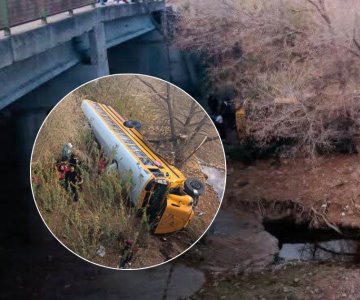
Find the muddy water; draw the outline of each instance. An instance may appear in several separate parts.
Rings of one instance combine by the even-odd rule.
[[[346,234],[343,235],[329,229],[309,229],[308,224],[298,225],[286,220],[283,221],[265,222],[264,225],[266,230],[278,239],[280,250],[277,256],[277,261],[297,260],[306,261],[353,261],[356,257],[356,253],[360,244],[359,240],[357,238],[359,232],[352,230],[346,230]]]
[[[200,164],[202,172],[206,174],[207,176],[207,183],[213,187],[213,188],[216,192],[218,196],[218,199],[221,201],[224,192],[225,182],[225,174],[224,170],[217,168],[205,165]]]
[[[347,236],[341,235],[332,230],[310,230],[307,225],[297,225],[289,221],[278,221],[271,223],[267,222],[263,223],[261,217],[249,213],[234,211],[230,208],[222,208],[214,222],[207,236],[215,253],[223,253],[222,259],[217,259],[217,264],[230,269],[235,266],[245,269],[254,270],[261,267],[292,260],[307,261],[338,261],[342,262],[355,261],[360,244],[354,231],[352,239],[350,231],[346,233]],[[232,253],[231,259],[227,260],[227,253]]]

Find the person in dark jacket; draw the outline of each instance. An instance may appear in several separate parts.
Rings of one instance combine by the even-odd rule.
[[[234,104],[232,101],[224,101],[221,105],[220,111],[224,118],[224,124],[225,128],[235,129],[236,127],[235,109]]]
[[[214,121],[216,127],[223,142],[226,141],[226,129],[224,123],[223,116],[220,114],[218,114],[215,119],[215,123]]]
[[[65,175],[65,188],[71,192],[71,196],[74,202],[76,202],[79,200],[78,191],[82,182],[82,178],[81,178],[79,173],[76,170],[74,165],[70,165],[70,169]]]
[[[214,95],[210,95],[208,98],[208,104],[211,114],[214,115],[218,114],[218,104],[219,106],[218,100]]]
[[[131,263],[130,262],[133,256],[133,241],[131,240],[126,240],[124,241],[125,245],[124,248],[122,250],[121,256],[119,264],[119,268],[123,268],[127,265]]]
[[[70,165],[79,166],[80,162],[78,157],[74,154],[71,154],[69,161],[69,163]]]

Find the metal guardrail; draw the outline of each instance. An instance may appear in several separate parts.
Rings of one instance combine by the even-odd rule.
[[[49,16],[68,11],[71,16],[74,9],[89,5],[93,5],[95,8],[96,0],[0,0],[0,30],[4,30],[6,34],[10,34],[10,28],[14,26],[37,20],[42,20],[43,23],[46,23],[46,18]],[[157,2],[156,0],[137,0],[133,3],[143,3]]]

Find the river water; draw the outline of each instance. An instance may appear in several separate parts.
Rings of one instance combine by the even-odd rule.
[[[146,270],[130,271],[121,271],[107,272],[103,274],[97,280],[89,282],[79,282],[76,286],[72,288],[72,294],[66,298],[71,300],[80,299],[86,300],[99,299],[113,300],[122,299],[142,299],[147,300],[158,299],[171,300],[188,298],[201,288],[205,281],[205,277],[202,272],[186,266],[182,264],[173,264],[169,263],[159,267]]]
[[[282,260],[290,260],[313,261],[353,261],[356,253],[359,242],[355,240],[340,239],[338,240],[331,240],[323,242],[295,243],[287,243],[283,244],[280,250],[278,257]]]
[[[343,235],[340,234],[330,229],[310,229],[307,224],[299,225],[286,221],[276,221],[272,222],[264,222],[265,229],[278,239],[280,251],[279,252],[276,260],[281,262],[290,260],[313,261],[353,261],[356,257],[356,253],[360,244],[359,243],[356,232],[351,231]]]
[[[206,165],[200,164],[202,172],[207,175],[207,183],[212,186],[216,193],[217,193],[219,201],[222,199],[225,187],[225,171],[221,169],[214,167]]]

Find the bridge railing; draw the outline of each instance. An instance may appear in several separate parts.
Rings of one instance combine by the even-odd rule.
[[[54,15],[59,13],[68,11],[71,15],[74,9],[89,5],[95,6],[96,0],[22,0],[0,0],[0,30],[5,30],[5,34],[10,34],[10,27],[40,19],[45,23],[48,16]],[[135,3],[147,2],[145,3],[156,2],[156,0],[136,0]]]
[[[8,0],[0,0],[0,29],[6,29],[18,25],[39,19],[45,20],[47,16],[55,15],[62,12],[71,11],[76,8],[79,8],[91,4],[95,4],[95,0],[40,0],[30,1]]]

